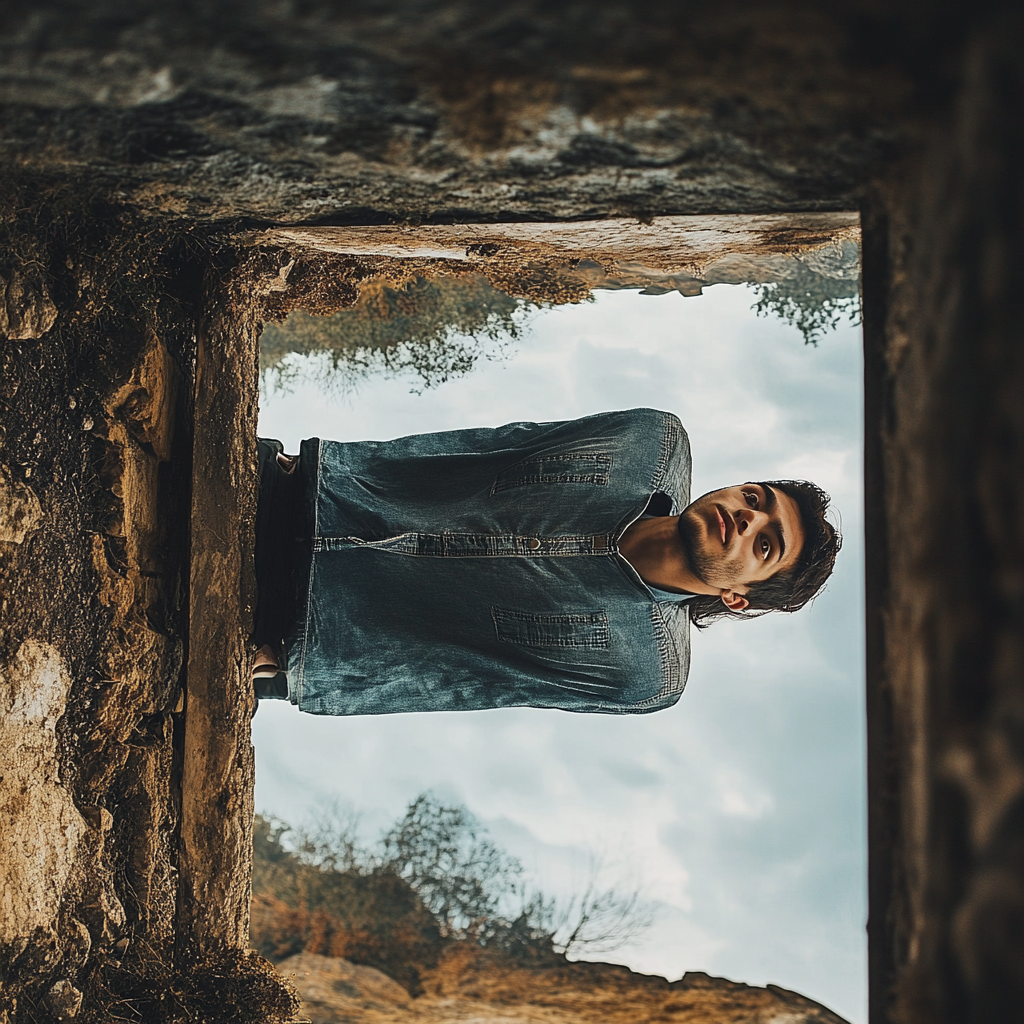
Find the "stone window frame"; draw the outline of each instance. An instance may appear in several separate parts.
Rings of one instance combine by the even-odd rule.
[[[255,769],[250,723],[252,710],[248,636],[256,591],[251,559],[256,490],[255,457],[248,442],[256,433],[259,337],[266,319],[281,319],[292,309],[336,310],[352,303],[354,292],[334,279],[339,266],[365,275],[369,268],[461,269],[481,272],[499,282],[527,268],[570,269],[586,283],[613,265],[632,273],[630,287],[671,285],[685,294],[698,294],[705,284],[751,282],[751,262],[761,260],[769,270],[772,256],[786,258],[853,238],[861,242],[860,211],[669,216],[642,222],[628,217],[583,221],[416,225],[280,226],[236,237],[240,260],[232,272],[212,283],[205,306],[209,312],[198,333],[195,421],[205,426],[194,434],[187,715],[183,755],[180,872],[182,886],[177,925],[179,946],[248,946]],[[879,501],[869,482],[879,454],[870,439],[877,434],[877,359],[869,353],[865,326],[865,487]],[[869,715],[871,707],[872,638],[869,614]],[[867,561],[869,573],[878,561],[869,539]],[[868,508],[869,521],[877,524],[879,508]],[[877,580],[868,579],[869,596],[878,592]]]

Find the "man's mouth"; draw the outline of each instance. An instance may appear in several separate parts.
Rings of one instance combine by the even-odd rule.
[[[727,544],[730,533],[727,516],[723,514],[722,508],[717,503],[714,507],[718,518],[719,528],[723,546]]]

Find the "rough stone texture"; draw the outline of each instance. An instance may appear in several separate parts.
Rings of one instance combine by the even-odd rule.
[[[190,640],[182,786],[181,885],[177,922],[179,947],[211,948],[221,944],[244,948],[248,942],[255,761],[248,728],[255,701],[251,680],[249,637],[254,603],[253,564],[256,481],[256,394],[258,334],[249,303],[239,301],[236,276],[206,293],[208,316],[200,328],[194,401],[195,435],[191,521]]]
[[[525,0],[499,5],[462,0],[315,2],[139,3],[135,0],[49,1],[13,10],[0,46],[0,90],[6,123],[0,155],[59,177],[87,175],[144,212],[206,221],[238,217],[279,222],[387,223],[401,221],[555,220],[575,217],[855,208],[863,181],[905,138],[916,85],[898,63],[902,15],[870,2],[834,5],[792,0],[739,0],[696,8],[680,2],[637,8],[627,0],[588,5],[568,0]]]
[[[319,1024],[407,1022],[418,1024],[636,1024],[843,1024],[843,1019],[814,1001],[775,986],[755,987],[691,971],[672,984],[662,977],[637,974],[621,966],[587,962],[532,968],[456,946],[424,980],[425,993],[413,1000],[401,986],[374,968],[352,964],[342,959],[301,952],[278,965],[282,975],[294,984],[302,1001],[302,1014]]]
[[[61,779],[56,728],[65,711],[71,680],[59,652],[49,644],[26,640],[0,674],[0,811],[6,826],[0,832],[0,945],[23,945],[36,931],[50,932],[79,860],[80,847],[89,828]],[[40,875],[47,880],[45,885],[39,885]]]
[[[48,991],[46,1001],[48,1007],[55,1016],[61,1020],[76,1017],[81,1007],[83,996],[82,992],[74,987],[69,981],[63,979],[53,984]]]
[[[840,244],[844,238],[858,237],[860,216],[851,212],[832,213],[741,216],[714,215],[652,218],[646,223],[623,219],[525,224],[316,227],[271,229],[257,236],[260,241],[285,247],[295,246],[330,253],[452,260],[484,267],[514,253],[519,260],[540,262],[556,259],[568,267],[585,259],[607,265],[636,264],[656,273],[700,272],[727,257],[802,253],[807,250]],[[287,288],[287,275],[277,288]]]
[[[243,685],[252,577],[241,572],[251,538],[251,416],[258,321],[302,302],[350,302],[352,262],[324,260],[325,280],[279,247],[240,233],[274,226],[543,221],[862,208],[867,391],[872,1022],[1018,1022],[1024,1014],[1024,804],[1020,517],[1021,409],[1021,27],[1009,3],[733,0],[711,5],[521,0],[502,5],[455,0],[352,1],[44,0],[5,6],[0,41],[0,156],[3,464],[36,529],[0,546],[0,660],[11,665],[28,640],[54,650],[70,679],[66,708],[53,733],[58,777],[84,821],[81,892],[74,867],[56,903],[41,872],[26,882],[57,915],[48,930],[3,949],[0,1015],[39,1021],[49,988],[63,980],[84,992],[83,1014],[122,997],[148,1021],[169,1015],[153,994],[169,968],[138,951],[170,948],[175,931],[207,948],[243,942],[251,753],[241,704],[224,705]],[[230,396],[195,389],[194,336],[200,325],[209,366],[219,368]],[[178,709],[184,639],[191,633],[189,711]],[[204,440],[197,410],[236,433]],[[227,617],[204,618],[200,587],[223,573],[207,607]],[[190,515],[196,511],[196,562],[188,566]],[[47,749],[47,726],[40,720],[28,745]],[[204,925],[198,899],[224,899]],[[227,978],[210,960],[202,979]],[[185,897],[176,880],[185,849]]]
[[[28,261],[42,278],[58,312],[41,337],[0,341],[0,436],[3,446],[2,513],[6,543],[0,544],[0,687],[3,691],[0,806],[3,884],[0,1019],[43,1021],[69,1015],[79,992],[85,1013],[102,1014],[115,973],[118,1001],[136,983],[131,979],[160,961],[173,937],[177,863],[178,767],[172,710],[179,698],[183,624],[179,607],[187,521],[181,514],[181,381],[188,372],[188,317],[156,273],[135,277],[141,259],[149,269],[163,244],[135,230],[122,234],[116,218],[66,232],[70,197],[62,194],[58,212],[40,200],[24,222],[26,204],[3,196],[3,260]]]
[[[39,528],[42,514],[39,501],[31,487],[24,483],[15,479],[7,466],[0,463],[0,542],[21,544],[27,534]]]
[[[52,327],[57,315],[57,310],[38,271],[28,274],[19,269],[13,269],[5,277],[0,275],[0,334],[14,340],[25,340],[39,338]]]
[[[805,268],[856,285],[859,279],[859,216],[851,213],[752,216],[727,215],[654,218],[648,224],[619,220],[558,223],[397,227],[324,227],[280,228],[242,237],[241,243],[272,247],[276,272],[251,285],[264,319],[280,321],[297,308],[323,317],[354,304],[363,290],[385,281],[399,286],[419,275],[430,277],[480,273],[497,289],[524,299],[557,304],[583,301],[595,289],[640,288],[655,293],[673,290],[695,296],[708,284],[778,282]]]
[[[1018,1022],[1024,1009],[1024,525],[1020,479],[1024,455],[1024,323],[1019,300],[1024,284],[1018,252],[1024,239],[1024,64],[1019,46],[1024,21],[1012,15],[978,30],[967,54],[965,83],[947,127],[919,172],[907,178],[901,204],[890,204],[884,234],[890,285],[887,318],[878,337],[882,396],[879,468],[883,475],[885,520],[875,538],[886,546],[881,610],[879,657],[884,657],[873,714],[875,830],[872,904],[876,1019],[921,1024]],[[865,278],[873,272],[866,246]]]

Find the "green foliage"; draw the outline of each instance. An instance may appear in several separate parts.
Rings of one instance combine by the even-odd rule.
[[[821,336],[836,328],[844,317],[852,324],[859,322],[860,314],[859,280],[855,275],[833,276],[819,272],[800,259],[792,261],[793,273],[780,281],[756,285],[758,299],[753,307],[759,316],[773,315],[799,330],[806,344],[816,345]]]
[[[481,359],[503,359],[520,336],[528,314],[551,303],[519,299],[493,286],[483,274],[469,273],[426,277],[419,274],[400,284],[382,278],[362,282],[355,305],[323,318],[297,309],[282,324],[268,323],[261,338],[261,366],[267,386],[284,390],[301,381],[311,381],[326,390],[347,392],[371,375],[418,377],[420,390],[432,388],[470,372]],[[845,317],[856,323],[860,310],[857,244],[847,241],[837,250],[820,251],[788,260],[780,280],[756,285],[758,298],[754,308],[760,316],[774,315],[798,329],[808,344],[814,344]],[[299,364],[287,358],[291,353],[320,357]],[[552,301],[580,301],[575,291],[569,299],[557,298]]]
[[[533,305],[495,289],[485,277],[475,274],[428,277],[416,276],[400,286],[385,280],[363,282],[356,305],[327,317],[314,317],[302,311],[293,312],[283,324],[267,324],[261,339],[261,365],[265,380],[273,386],[287,388],[300,372],[285,359],[291,352],[322,355],[315,369],[305,368],[302,375],[311,373],[319,384],[346,391],[370,374],[418,376],[423,388],[431,388],[469,372],[480,358],[500,359],[520,333],[523,316]]]
[[[445,806],[426,794],[421,794],[409,806],[404,816],[382,837],[382,862],[411,885],[434,915],[446,937],[472,938],[484,945],[495,942],[511,923],[501,911],[523,893],[523,869],[519,862],[502,851],[484,834],[479,822],[463,807]]]

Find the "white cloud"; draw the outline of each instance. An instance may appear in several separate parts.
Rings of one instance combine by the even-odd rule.
[[[751,780],[745,778],[736,770],[722,772],[718,780],[718,791],[721,811],[725,816],[755,820],[762,818],[774,809],[774,800],[771,793],[758,786]]]
[[[594,303],[555,309],[534,317],[530,333],[507,362],[484,362],[470,376],[416,396],[407,381],[368,380],[344,403],[307,389],[265,403],[259,429],[295,448],[300,437],[373,438],[514,420],[567,418],[611,408],[651,405],[678,412],[692,437],[695,495],[729,482],[784,476],[814,478],[832,492],[847,534],[835,581],[809,611],[747,623],[718,625],[694,638],[691,678],[678,706],[651,716],[581,716],[532,710],[321,720],[272,703],[261,707],[254,723],[258,806],[293,821],[320,795],[337,794],[365,812],[367,829],[383,827],[423,788],[468,805],[543,883],[567,891],[585,874],[593,850],[634,869],[663,910],[651,932],[614,957],[635,969],[675,976],[696,968],[754,983],[774,982],[818,998],[855,1022],[865,1020],[863,717],[861,680],[860,331],[842,328],[810,348],[786,325],[752,315],[750,290],[717,286],[698,298],[602,293]]]

